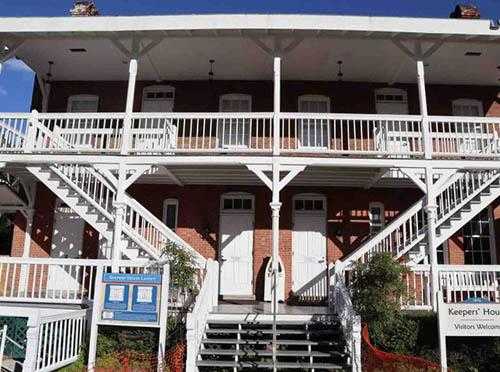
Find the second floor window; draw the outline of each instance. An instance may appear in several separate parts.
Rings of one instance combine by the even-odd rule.
[[[219,146],[225,148],[244,147],[248,147],[250,142],[251,128],[251,121],[247,119],[235,117],[236,118],[220,118],[218,125],[218,133],[217,137],[219,141]],[[219,111],[229,113],[240,113],[251,112],[252,103],[252,99],[250,95],[242,94],[226,94],[219,97]]]
[[[67,111],[73,113],[88,113],[97,112],[98,110],[99,97],[95,95],[72,95],[68,99]]]
[[[173,231],[175,231],[177,227],[178,215],[178,200],[176,199],[167,199],[164,201],[163,214],[163,223]]]
[[[473,116],[477,117],[480,116],[484,116],[482,102],[478,100],[474,99],[457,99],[452,102],[452,111],[454,116]]]
[[[378,232],[382,230],[385,224],[385,212],[384,205],[378,202],[374,202],[369,204],[369,216],[370,230],[370,234],[373,235],[377,234]]]

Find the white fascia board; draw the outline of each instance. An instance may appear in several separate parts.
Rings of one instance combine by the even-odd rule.
[[[327,15],[294,15],[221,14],[217,15],[179,15],[157,16],[122,16],[74,17],[48,17],[0,18],[0,33],[31,35],[45,35],[49,34],[80,33],[112,33],[129,32],[203,30],[251,30],[338,31],[396,33],[423,35],[429,36],[450,35],[467,35],[495,37],[500,37],[500,31],[490,29],[490,20],[475,20],[391,17],[351,16]]]

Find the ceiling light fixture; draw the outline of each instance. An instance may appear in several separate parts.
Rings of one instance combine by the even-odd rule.
[[[466,53],[465,51],[465,56],[481,56],[482,54],[482,52],[472,51],[467,51]]]
[[[209,78],[209,81],[212,82],[214,77],[214,73],[213,68],[215,61],[214,59],[210,59],[209,61],[210,65],[210,69],[208,74]]]
[[[342,66],[343,62],[344,61],[340,60],[338,62],[337,60],[338,67],[338,71],[337,75],[338,81],[342,81],[342,79],[344,75],[342,71]]]
[[[69,51],[73,53],[84,53],[88,51],[84,48],[70,48]]]

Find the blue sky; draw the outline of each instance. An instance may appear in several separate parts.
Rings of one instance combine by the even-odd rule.
[[[442,17],[448,17],[449,13],[459,1],[436,0],[285,0],[94,0],[103,15],[119,15],[217,13],[285,13],[348,14],[388,16]],[[20,62],[11,60],[3,66],[0,76],[0,112],[28,111],[30,107],[34,74]],[[72,0],[0,0],[1,16],[62,16],[67,14],[72,5]],[[491,19],[500,19],[500,0],[477,0],[473,2],[480,7],[482,18]]]

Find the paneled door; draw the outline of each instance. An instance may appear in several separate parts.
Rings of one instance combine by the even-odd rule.
[[[327,274],[326,239],[326,214],[325,207],[326,201],[321,197],[308,196],[296,198],[294,202],[294,221],[292,239],[292,289],[295,296],[304,301],[308,301],[315,302],[324,300],[327,296]]]
[[[221,214],[220,219],[220,251],[219,255],[220,263],[220,295],[228,297],[253,297],[253,246],[254,224],[253,199],[237,196],[235,197],[223,197]]]

